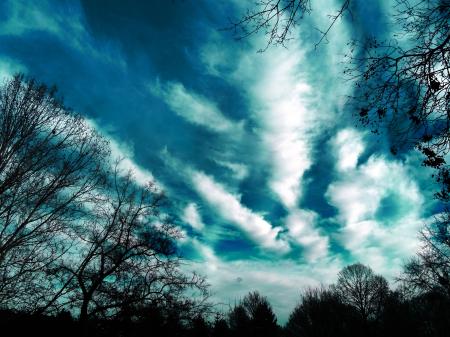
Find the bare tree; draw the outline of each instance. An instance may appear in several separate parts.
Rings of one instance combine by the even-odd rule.
[[[367,321],[371,319],[377,319],[381,311],[383,302],[389,291],[388,283],[382,276],[373,274],[372,269],[360,263],[356,263],[348,266],[341,270],[338,275],[338,280],[335,286],[335,289],[342,299],[343,303],[350,305],[356,309],[363,320]]]
[[[55,91],[32,80],[27,80],[20,74],[5,82],[0,88],[0,306],[30,309],[39,304],[34,301],[45,299],[41,291],[48,290],[41,280],[46,278],[45,271],[48,265],[61,255],[64,249],[55,239],[82,209],[81,204],[90,199],[90,194],[103,180],[101,163],[103,158],[108,152],[107,143],[79,116],[67,110],[55,95]]]
[[[267,42],[264,48],[258,50],[262,52],[272,45],[281,45],[286,47],[288,41],[292,39],[293,28],[307,15],[311,14],[311,0],[259,0],[254,2],[253,7],[248,9],[244,15],[237,21],[231,20],[231,25],[226,29],[232,31],[236,39],[240,40],[256,34],[262,33],[267,36]],[[324,30],[319,30],[321,36],[315,46],[317,47],[326,37],[336,22],[345,12],[349,10],[350,0],[344,0],[339,10],[335,13],[329,15],[331,22],[329,26]]]
[[[399,279],[404,282],[406,288],[413,292],[437,292],[445,296],[450,297],[450,235],[449,231],[450,217],[447,211],[437,218],[435,223],[427,227],[421,231],[422,246],[417,254],[417,256],[407,263],[403,274]]]
[[[54,273],[60,277],[60,294],[65,294],[53,303],[57,307],[74,307],[79,313],[79,320],[84,323],[93,318],[129,315],[133,308],[149,306],[177,306],[177,310],[186,311],[201,303],[196,303],[195,299],[187,298],[185,291],[190,289],[198,292],[200,301],[204,301],[207,296],[207,285],[204,279],[196,274],[189,276],[183,273],[180,268],[182,261],[177,252],[176,241],[180,236],[180,232],[160,212],[163,207],[164,196],[152,182],[145,187],[137,186],[131,173],[122,172],[116,162],[105,187],[98,191],[95,203],[87,204],[87,215],[74,224],[68,234],[73,240],[72,249],[63,258],[61,264],[54,269]]]

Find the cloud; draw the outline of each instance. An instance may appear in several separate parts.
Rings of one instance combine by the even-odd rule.
[[[291,243],[302,246],[304,255],[310,262],[328,256],[329,240],[325,233],[317,227],[319,215],[301,207],[303,195],[303,177],[306,171],[310,169],[314,161],[313,154],[317,136],[326,126],[324,117],[320,114],[314,87],[309,84],[307,72],[302,65],[306,62],[304,48],[299,40],[291,43],[289,50],[282,48],[269,48],[262,57],[252,56],[263,42],[256,40],[253,45],[253,49],[242,55],[235,71],[231,76],[232,82],[241,84],[250,104],[251,112],[257,125],[255,132],[260,139],[261,151],[267,154],[267,162],[259,164],[267,166],[268,173],[267,184],[289,214],[283,219]],[[214,65],[214,69],[219,69],[219,59],[210,56],[208,66]],[[204,49],[213,52],[214,48]]]
[[[242,128],[242,124],[236,123],[224,116],[215,103],[203,96],[192,92],[186,89],[183,84],[176,82],[169,82],[163,85],[158,82],[158,83],[150,87],[151,92],[155,95],[162,98],[165,102],[175,113],[189,122],[206,128],[216,132],[221,132],[236,131]]]
[[[264,248],[283,253],[289,252],[289,246],[287,242],[278,237],[281,228],[273,226],[260,215],[254,213],[240,202],[239,197],[230,193],[220,184],[216,182],[209,176],[201,172],[193,172],[191,178],[193,183],[193,187],[204,200],[213,207],[216,212],[224,219],[232,223],[237,226],[242,230],[252,239]]]
[[[233,173],[233,177],[238,180],[242,180],[246,178],[247,177],[249,173],[248,168],[245,164],[237,163],[215,159],[214,161],[221,166],[222,166],[228,169]]]
[[[189,203],[184,209],[182,216],[182,220],[189,224],[192,228],[198,231],[201,231],[205,226],[203,222],[200,214],[198,211],[198,206],[194,203]]]
[[[249,92],[255,116],[259,122],[260,127],[258,131],[266,149],[270,155],[270,163],[272,170],[269,185],[285,206],[289,208],[295,207],[301,195],[301,180],[304,173],[312,165],[311,150],[312,131],[317,122],[312,119],[315,114],[312,108],[308,106],[308,96],[311,89],[298,70],[302,57],[299,46],[288,51],[277,49],[271,52],[264,60],[264,64],[257,64],[252,67],[258,67],[259,79],[256,83],[250,86]],[[244,59],[242,67],[251,66],[246,63],[250,60]]]
[[[240,196],[232,193],[220,183],[216,181],[213,177],[195,169],[183,163],[169,153],[165,148],[161,153],[162,160],[184,180],[189,182],[192,188],[203,200],[215,214],[220,216],[220,218],[242,230],[253,242],[257,243],[258,247],[282,254],[287,253],[290,249],[289,243],[281,237],[281,228],[272,226],[262,215],[255,213],[250,209],[241,203]]]
[[[6,20],[0,21],[0,35],[8,35],[19,36],[31,32],[44,32],[57,38],[64,44],[69,46],[75,50],[91,58],[93,57],[104,62],[111,63],[124,69],[126,68],[126,63],[121,54],[117,45],[113,44],[110,39],[107,43],[99,44],[97,40],[92,37],[89,30],[86,27],[86,23],[83,10],[78,2],[62,3],[55,1],[48,1],[44,0],[36,2],[31,2],[20,0],[6,1],[4,5]]]
[[[305,249],[305,255],[308,261],[314,261],[327,256],[329,241],[327,237],[321,235],[314,225],[319,217],[317,213],[305,210],[293,210],[286,219],[286,226],[289,231],[289,235],[299,244]]]
[[[60,24],[55,16],[48,15],[51,11],[51,7],[49,1],[41,1],[39,6],[34,3],[28,3],[18,0],[20,1],[12,1],[6,2],[7,19],[3,21],[0,27],[3,34],[20,35],[29,30],[40,30],[50,32],[54,34],[59,34],[61,30]]]
[[[358,157],[364,150],[361,134],[354,130],[347,129],[339,132],[332,142],[332,147],[336,152],[336,168],[340,173],[338,179],[330,184],[326,193],[329,203],[337,208],[339,213],[336,219],[341,226],[337,237],[343,246],[351,252],[353,258],[370,265],[387,276],[393,276],[393,272],[400,270],[404,259],[408,258],[418,247],[417,231],[427,220],[422,218],[423,198],[417,185],[411,177],[407,167],[400,161],[391,161],[380,155],[371,155],[366,162],[358,165]]]
[[[357,166],[359,156],[363,153],[364,147],[360,133],[359,133],[352,129],[346,129],[339,131],[333,141],[334,148],[332,152],[337,153],[338,164],[337,162],[337,169],[340,171],[345,171],[353,169]]]
[[[26,72],[26,68],[21,64],[7,57],[1,57],[0,60],[0,83],[3,83],[3,81],[14,76],[14,74],[19,73],[24,73]]]

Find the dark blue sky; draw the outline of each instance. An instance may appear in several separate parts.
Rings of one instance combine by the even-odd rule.
[[[420,156],[412,151],[395,158],[390,154],[388,141],[357,128],[344,98],[351,93],[351,83],[342,79],[343,59],[349,39],[370,34],[387,37],[393,28],[389,21],[390,1],[353,2],[353,20],[345,18],[336,24],[325,43],[314,49],[319,36],[314,27],[325,28],[329,22],[326,13],[339,5],[330,0],[313,1],[313,12],[294,33],[288,48],[273,47],[261,54],[256,51],[265,45],[264,36],[256,36],[240,42],[234,41],[230,33],[221,31],[229,17],[239,17],[247,4],[242,1],[173,0],[135,1],[30,1],[0,1],[0,78],[20,71],[49,84],[56,84],[67,105],[83,115],[110,140],[114,156],[125,157],[123,165],[133,169],[139,184],[152,179],[165,189],[172,202],[178,224],[186,236],[179,245],[190,263],[188,267],[208,276],[215,299],[223,303],[232,303],[250,290],[259,290],[270,298],[282,322],[295,304],[302,287],[333,282],[338,271],[348,263],[360,261],[391,278],[399,272],[403,263],[418,248],[417,231],[431,218],[435,206],[427,172],[420,166]]]

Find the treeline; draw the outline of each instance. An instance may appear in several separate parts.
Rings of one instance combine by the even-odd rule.
[[[198,313],[188,317],[181,308],[169,308],[165,306],[142,306],[122,313],[113,319],[97,317],[87,322],[90,336],[128,336],[133,337],[144,336],[167,337],[304,337],[401,336],[447,336],[450,328],[450,298],[437,289],[421,292],[411,293],[411,289],[407,289],[405,284],[395,290],[390,289],[387,282],[382,276],[374,274],[369,267],[357,263],[346,267],[340,272],[336,283],[328,287],[309,288],[301,294],[299,302],[292,312],[287,322],[283,327],[277,324],[277,318],[268,299],[257,292],[251,292],[227,312],[213,315]],[[78,336],[86,333],[86,326],[67,311],[62,311],[53,316],[10,311],[1,311],[0,316],[3,329],[25,335],[31,326],[36,333],[48,336]]]
[[[18,75],[0,86],[0,322],[2,329],[21,335],[31,328],[34,334],[77,336],[208,336],[212,337],[241,336],[447,336],[450,329],[450,241],[448,212],[444,212],[422,232],[422,246],[416,257],[406,264],[395,289],[391,289],[386,279],[360,263],[344,267],[333,286],[305,290],[284,327],[280,326],[267,298],[257,292],[251,292],[227,312],[216,312],[213,304],[208,302],[208,286],[204,278],[196,274],[187,274],[181,270],[182,259],[176,249],[181,233],[168,214],[170,208],[163,193],[154,182],[138,183],[118,158],[112,155],[107,141],[83,118],[65,107],[53,89]]]

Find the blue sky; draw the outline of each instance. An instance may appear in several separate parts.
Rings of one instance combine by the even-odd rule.
[[[313,1],[313,11],[293,33],[294,38],[286,48],[272,46],[264,53],[256,53],[265,43],[265,36],[256,36],[240,42],[234,41],[230,33],[219,30],[227,25],[227,17],[238,17],[252,1],[199,0],[169,1],[29,1],[0,1],[0,78],[21,71],[46,83],[57,85],[67,105],[84,116],[111,141],[113,155],[126,158],[121,165],[133,169],[138,183],[153,180],[163,187],[171,201],[178,225],[185,235],[179,246],[189,263],[187,267],[206,275],[212,287],[213,299],[227,307],[251,290],[258,290],[268,296],[282,323],[298,300],[300,292],[306,286],[332,283],[340,269],[347,264],[360,261],[392,280],[401,270],[401,266],[418,248],[418,230],[433,217],[436,207],[428,172],[420,164],[420,156],[412,150],[395,157],[390,154],[388,137],[374,135],[356,125],[345,97],[351,93],[352,85],[342,77],[344,55],[350,39],[370,34],[388,37],[393,27],[390,21],[390,1],[353,2],[353,18],[345,17],[336,24],[325,42],[314,50],[314,44],[319,38],[316,28],[326,28],[329,23],[328,14],[340,4],[331,0]]]

